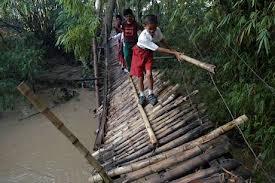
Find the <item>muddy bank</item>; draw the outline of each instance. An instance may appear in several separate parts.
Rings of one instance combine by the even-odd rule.
[[[0,183],[29,183],[33,182],[54,183],[82,183],[87,182],[90,173],[92,169],[81,155],[60,132],[54,128],[52,124],[43,116],[39,114],[29,118],[19,121],[18,119],[22,118],[22,113],[19,111],[3,113],[0,119]],[[79,94],[68,101],[57,105],[52,109],[57,115],[66,125],[80,140],[92,152],[93,142],[95,138],[94,132],[96,127],[96,122],[91,111],[95,108],[94,104],[95,102],[94,93],[85,89],[81,89],[76,91]]]

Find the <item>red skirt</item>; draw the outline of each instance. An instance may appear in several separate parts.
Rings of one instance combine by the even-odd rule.
[[[143,77],[143,74],[145,71],[150,72],[152,71],[153,57],[153,51],[140,48],[136,45],[133,48],[133,53],[132,58],[130,75],[133,76],[139,77]]]

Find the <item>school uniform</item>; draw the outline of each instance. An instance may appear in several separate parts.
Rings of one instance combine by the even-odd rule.
[[[118,60],[122,67],[126,67],[124,66],[126,65],[123,53],[123,45],[124,35],[123,33],[119,33],[117,34],[112,37],[117,43],[117,48],[116,46],[117,50],[116,49],[117,53],[117,56]]]
[[[139,36],[137,44],[133,47],[133,52],[131,68],[130,75],[133,76],[139,77],[143,77],[143,73],[147,70],[152,71],[153,57],[153,52],[157,50],[159,47],[156,43],[160,42],[164,37],[160,29],[160,28],[157,27],[156,31],[155,31],[153,36],[147,31],[149,30],[144,29]]]
[[[138,34],[137,33],[141,28],[139,24],[135,21],[134,21],[130,24],[129,24],[126,22],[125,21],[122,25],[122,31],[124,35],[124,39],[123,50],[124,58],[126,62],[128,69],[132,68],[131,67],[132,51],[133,46],[137,43]]]

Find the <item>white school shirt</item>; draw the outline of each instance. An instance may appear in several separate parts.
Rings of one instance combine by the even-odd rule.
[[[137,46],[141,47],[139,48],[148,49],[154,51],[156,51],[159,47],[156,43],[160,42],[164,37],[159,27],[157,27],[156,31],[155,31],[153,36],[147,31],[149,30],[144,29],[141,33],[138,38]]]
[[[113,36],[112,35],[112,39],[114,39],[116,41],[123,41],[124,37],[124,34],[123,33],[119,33],[117,34]]]
[[[117,34],[113,36],[112,35],[112,39],[113,39],[119,44],[120,43],[124,43],[124,34],[123,33],[119,33]]]

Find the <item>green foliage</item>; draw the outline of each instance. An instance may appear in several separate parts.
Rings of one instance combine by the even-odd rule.
[[[23,0],[25,1],[19,0],[2,0],[0,3],[0,27],[6,28],[10,30],[14,30],[20,33],[23,32],[34,32],[33,36],[37,39],[42,41],[43,45],[50,49],[54,48],[55,42],[55,21],[59,12],[60,8],[57,4],[55,0]]]
[[[13,109],[19,94],[15,87],[22,81],[25,80],[31,81],[36,74],[40,71],[40,67],[41,61],[43,55],[43,51],[38,48],[42,44],[38,41],[33,39],[33,35],[27,34],[28,35],[12,36],[5,39],[6,46],[0,49],[0,97],[0,111],[11,109]]]
[[[271,1],[239,0],[228,1],[186,0],[171,1],[167,0],[163,0],[158,3],[162,13],[160,18],[161,26],[169,43],[173,43],[173,47],[183,51],[190,56],[217,65],[215,77],[216,82],[235,117],[246,113],[251,120],[242,127],[246,135],[256,152],[263,161],[265,166],[274,166],[275,156],[275,128],[274,121],[275,95],[274,90],[258,79],[249,67],[251,68],[267,82],[271,87],[275,88],[275,57],[274,52],[275,48],[274,33],[275,21],[274,17],[275,3]],[[222,101],[215,89],[207,73],[186,63],[181,67],[175,62],[172,64],[161,62],[162,67],[166,68],[166,77],[173,81],[187,83],[189,90],[199,89],[201,94],[199,99],[208,105],[209,113],[212,121],[222,124],[222,122],[230,121],[231,118]],[[184,73],[184,78],[179,78],[180,73]]]
[[[60,13],[57,20],[58,32],[58,36],[57,45],[64,46],[67,51],[73,51],[76,57],[82,61],[88,60],[90,54],[92,37],[94,37],[99,24],[99,20],[95,13],[93,2],[94,2],[90,0],[86,1],[60,0],[59,0],[60,4],[62,5],[63,9]]]

